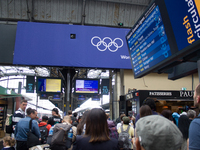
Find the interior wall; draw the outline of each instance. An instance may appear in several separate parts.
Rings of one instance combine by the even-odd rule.
[[[151,73],[143,77],[138,79],[134,79],[134,76],[132,70],[124,70],[124,79],[125,93],[128,93],[128,88],[132,89],[134,88],[138,90],[181,90],[183,87],[187,89],[185,90],[194,90],[197,85],[198,85],[199,81],[198,77],[198,73],[194,74],[192,80],[192,75],[179,79],[173,81],[168,79],[168,74],[165,74]]]

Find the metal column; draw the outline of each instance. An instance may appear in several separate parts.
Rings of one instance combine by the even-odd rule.
[[[199,80],[199,84],[200,82],[200,58],[197,62],[198,74]]]
[[[117,97],[117,93],[118,89],[117,91],[118,87],[118,78],[117,73],[115,70],[114,77],[115,81],[115,85],[113,87],[113,119],[116,119],[118,117],[116,115],[118,107],[117,109],[117,102],[118,104]]]
[[[67,93],[66,98],[67,100],[66,107],[67,105],[66,109],[67,107],[66,113],[67,115],[68,110],[71,110],[71,107],[68,107],[73,104],[71,104],[72,100],[71,102],[70,91],[70,82],[71,84],[70,77],[70,69],[68,69],[67,74],[67,91],[66,89]]]
[[[109,103],[110,102],[109,104],[111,105],[109,106],[110,108],[110,117],[112,121],[113,117],[113,96],[112,83],[112,77],[113,75],[112,70],[109,70],[109,87],[110,99]]]

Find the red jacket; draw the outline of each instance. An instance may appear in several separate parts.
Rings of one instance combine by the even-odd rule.
[[[46,128],[48,129],[48,133],[51,127],[51,125],[49,123],[48,126],[46,122],[41,122],[37,125],[39,125],[39,127],[47,125]]]

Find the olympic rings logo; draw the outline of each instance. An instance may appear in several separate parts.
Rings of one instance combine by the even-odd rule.
[[[96,47],[98,47],[96,48],[100,51],[105,51],[107,49],[112,52],[116,52],[117,50],[123,46],[123,40],[120,38],[116,38],[112,41],[113,40],[109,37],[106,37],[101,40],[101,38],[97,36],[94,36],[91,40],[91,44]],[[116,43],[117,40],[121,42],[121,45],[118,45],[118,43]],[[94,43],[94,39],[96,39],[99,41],[96,43]],[[113,49],[111,49],[112,44],[115,48]],[[105,40],[110,42],[108,43],[109,42],[104,42],[106,41]],[[101,49],[100,47],[101,45]]]

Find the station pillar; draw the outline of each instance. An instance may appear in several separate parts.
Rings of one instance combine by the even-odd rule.
[[[200,82],[200,58],[197,62],[198,74],[199,80],[199,84]]]

